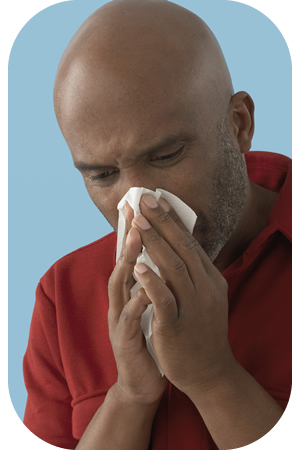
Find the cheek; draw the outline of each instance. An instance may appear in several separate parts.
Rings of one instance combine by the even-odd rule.
[[[199,164],[196,160],[190,167],[189,175],[186,177],[185,181],[181,183],[181,193],[176,194],[195,211],[200,221],[203,222],[209,220],[211,207],[214,201],[213,176],[211,169],[208,165]]]
[[[184,202],[189,203],[188,200],[194,204],[201,204],[205,203],[210,198],[210,194],[212,189],[212,177],[210,167],[206,164],[200,160],[200,161],[196,158],[192,158],[184,168],[183,166],[178,178],[178,188],[181,192],[181,196],[178,195]]]

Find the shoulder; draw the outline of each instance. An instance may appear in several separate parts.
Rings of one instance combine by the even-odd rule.
[[[269,217],[268,222],[270,229],[281,231],[290,242],[292,239],[292,160],[288,157],[284,155],[268,152],[256,151],[252,151],[245,155],[249,178],[255,183],[268,189],[279,193],[277,200]]]
[[[254,182],[268,189],[279,192],[285,184],[290,185],[292,174],[292,160],[288,157],[284,155],[270,152],[258,151],[251,151],[245,155],[249,178]]]

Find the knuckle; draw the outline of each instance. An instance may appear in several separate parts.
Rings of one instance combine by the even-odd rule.
[[[164,211],[159,211],[157,216],[157,220],[159,224],[164,224],[168,223],[172,220],[170,215]]]
[[[124,265],[126,261],[126,257],[125,259],[126,253],[124,247],[123,249],[116,264],[116,270],[120,270]]]
[[[191,253],[195,251],[199,246],[199,244],[197,240],[192,236],[184,234],[183,235],[179,240],[178,244],[182,249]]]
[[[171,296],[167,294],[163,295],[159,298],[159,307],[166,310],[172,307],[173,307],[174,298]]]
[[[187,237],[186,247],[188,251],[194,252],[195,250],[199,248],[199,244],[197,240],[192,236],[191,237]]]
[[[123,309],[120,316],[120,321],[127,322],[130,320],[131,320],[131,316],[130,309],[127,304]]]
[[[186,272],[186,268],[185,264],[181,259],[177,258],[170,264],[170,269],[180,275],[184,274]]]
[[[135,297],[138,302],[142,302],[147,299],[147,296],[145,291],[144,288],[141,288],[136,292]]]
[[[151,234],[148,238],[148,244],[153,245],[155,245],[161,242],[162,241],[162,237],[157,233],[155,233]]]
[[[119,260],[108,281],[108,293],[109,297],[114,295],[118,293],[119,292],[122,285],[124,285],[126,288],[131,285],[132,281],[132,272],[128,272],[128,271],[125,266],[125,265],[124,257],[121,261]]]
[[[130,273],[131,274],[126,274],[126,277],[124,274],[124,278],[120,280],[120,287],[122,287],[126,289],[130,288],[132,285],[132,274]]]

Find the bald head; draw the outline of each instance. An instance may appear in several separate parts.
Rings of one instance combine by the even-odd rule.
[[[209,115],[214,114],[218,120],[223,115],[232,94],[232,86],[228,69],[221,50],[212,32],[200,18],[184,8],[173,3],[161,0],[115,0],[100,8],[87,19],[74,36],[63,55],[57,73],[54,92],[54,104],[59,124],[69,144],[85,123],[85,128],[99,123],[109,114],[114,118],[115,127],[118,127],[118,115],[128,116],[128,126],[135,123],[137,115],[140,119],[143,112],[160,115],[166,112],[165,107],[171,98],[175,108],[189,109],[192,103],[198,103]],[[113,131],[106,128],[107,135]]]

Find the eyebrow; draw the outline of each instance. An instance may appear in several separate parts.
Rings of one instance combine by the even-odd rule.
[[[164,148],[172,145],[178,142],[183,141],[191,140],[190,136],[188,137],[186,133],[179,133],[173,134],[166,137],[161,141],[144,150],[139,156],[151,155],[151,154],[156,152]],[[110,164],[89,164],[82,161],[77,161],[79,162],[74,162],[74,166],[81,172],[85,172],[104,169],[111,166]]]
[[[92,164],[88,164],[84,162],[80,161],[74,163],[75,168],[82,172],[97,170],[103,169],[107,167],[108,167],[108,165]]]

